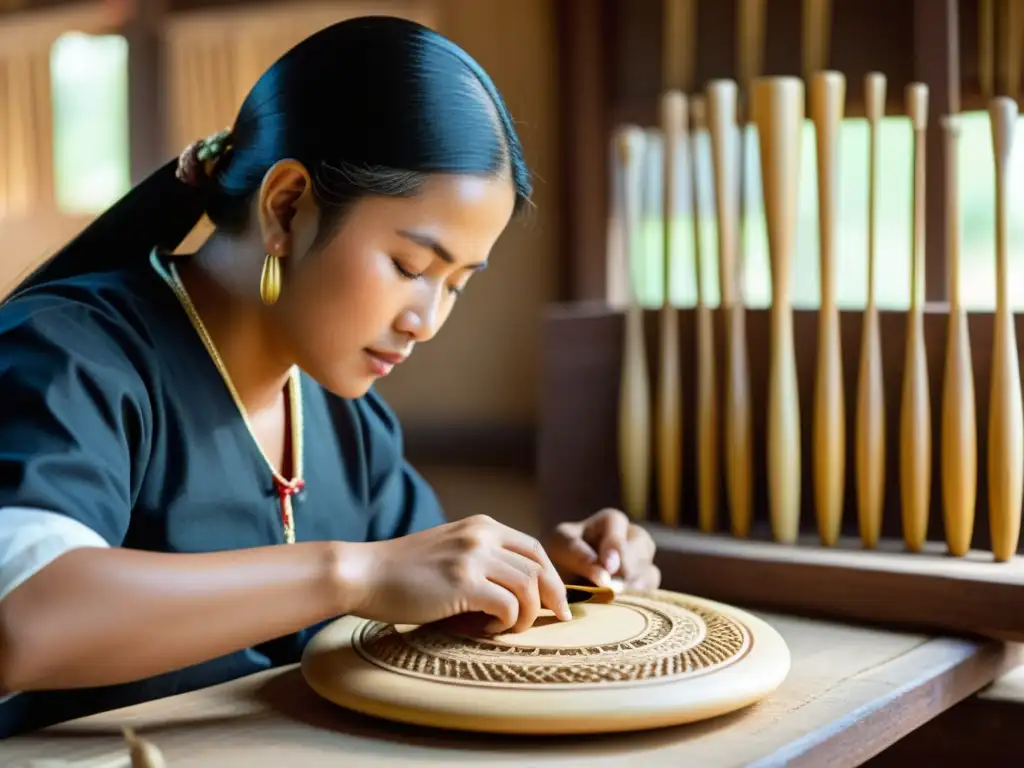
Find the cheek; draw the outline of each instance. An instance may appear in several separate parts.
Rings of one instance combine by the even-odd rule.
[[[357,351],[380,338],[385,333],[399,311],[400,290],[389,259],[377,254],[331,254],[323,253],[320,264],[305,270],[295,286],[293,309],[302,338],[296,341],[315,357],[326,362]]]

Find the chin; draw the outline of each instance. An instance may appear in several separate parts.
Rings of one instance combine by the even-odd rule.
[[[312,376],[320,385],[333,394],[344,399],[357,399],[366,395],[375,383],[375,378],[371,376],[357,376],[341,373],[336,375],[329,375]]]
[[[375,382],[373,378],[368,377],[362,380],[358,380],[352,377],[347,377],[337,382],[320,382],[322,386],[333,394],[344,399],[354,400],[365,396],[370,390]]]
[[[378,380],[360,352],[358,356],[349,354],[327,355],[306,355],[299,357],[298,362],[300,368],[312,379],[327,391],[340,398],[351,400],[362,398],[367,394]]]

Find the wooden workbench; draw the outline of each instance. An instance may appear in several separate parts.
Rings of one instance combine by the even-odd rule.
[[[383,768],[415,764],[421,767],[478,764],[493,766],[611,766],[634,760],[636,764],[698,765],[704,768],[735,766],[857,766],[988,684],[1021,661],[1021,646],[994,641],[931,637],[756,612],[779,630],[791,647],[794,665],[788,679],[774,697],[741,713],[691,726],[630,735],[564,739],[490,738],[428,731],[353,716],[317,698],[306,686],[297,667],[263,673],[232,683],[77,721],[0,743],[0,766],[27,768],[33,758],[84,760],[83,768],[123,750],[119,727],[130,724],[162,750],[171,768],[258,768],[339,766]]]

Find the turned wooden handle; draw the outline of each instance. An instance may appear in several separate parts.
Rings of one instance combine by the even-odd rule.
[[[988,456],[989,512],[993,555],[997,561],[1008,561],[1016,552],[1019,538],[1022,495],[1024,488],[1024,423],[1022,417],[1021,381],[1013,315],[1010,310],[1008,298],[1007,207],[1007,178],[1018,112],[1016,103],[1008,97],[998,97],[992,100],[989,111],[995,164],[996,192],[996,301],[991,369]]]
[[[765,215],[767,224],[772,285],[771,338],[767,448],[770,515],[774,539],[783,543],[794,543],[799,531],[801,456],[800,418],[790,292],[794,254],[800,167],[800,146],[804,115],[804,83],[796,77],[762,77],[753,82],[751,94],[752,115],[759,133]]]
[[[642,307],[638,303],[635,288],[630,277],[629,303],[626,309],[619,400],[619,455],[622,500],[626,513],[635,520],[645,520],[650,486],[651,424],[649,378],[646,357]],[[618,147],[623,165],[623,194],[627,273],[632,275],[639,257],[636,247],[641,191],[641,168],[644,137],[642,129],[632,126],[620,132]]]
[[[906,90],[906,101],[914,135],[914,170],[913,193],[912,251],[911,306],[916,307],[923,301],[925,232],[926,160],[925,147],[928,111],[928,87],[921,83],[911,83]]]
[[[727,494],[730,510],[730,531],[736,538],[749,536],[752,521],[753,474],[751,430],[751,413],[744,313],[738,282],[739,187],[740,175],[737,149],[737,84],[730,80],[715,80],[708,84],[706,90],[708,119],[713,160],[721,302],[725,323],[724,418],[724,458]]]
[[[704,214],[700,204],[701,190],[698,160],[700,153],[700,143],[707,130],[707,104],[704,96],[696,95],[691,100],[692,132],[690,138],[690,175],[693,210],[694,275],[697,297],[695,310],[697,342],[697,467],[698,523],[700,531],[711,532],[717,529],[718,485],[720,481],[718,467],[718,402],[714,339],[713,315],[705,300],[702,237]]]
[[[865,75],[864,84],[866,115],[869,125],[868,238],[867,271],[867,301],[864,316],[860,350],[855,438],[858,524],[861,541],[866,548],[876,547],[880,537],[885,491],[886,446],[885,401],[878,313],[876,301],[877,196],[878,145],[879,123],[885,113],[886,79],[881,73],[873,72]]]
[[[710,132],[714,177],[715,181],[714,188],[718,246],[718,266],[722,308],[735,303],[737,289],[735,284],[738,226],[738,201],[739,173],[737,148],[734,138],[737,131],[737,84],[731,80],[717,80],[709,82],[706,89],[707,105],[707,121]]]
[[[970,549],[975,517],[977,469],[977,445],[974,383],[966,312],[961,304],[959,272],[959,253],[961,236],[958,161],[958,145],[961,133],[959,118],[952,116],[942,118],[946,159],[946,188],[947,262],[950,273],[950,308],[943,388],[941,461],[944,525],[945,537],[950,553],[955,556],[965,556]]]
[[[682,258],[676,231],[680,223],[679,213],[681,189],[680,152],[686,141],[686,99],[682,92],[674,90],[663,94],[661,106],[663,149],[664,299],[660,315],[660,357],[657,408],[658,497],[661,522],[667,526],[678,526],[681,490],[682,456],[682,384],[679,355],[678,314],[669,297],[672,277],[680,267]]]
[[[922,313],[925,191],[925,142],[928,106],[928,89],[923,83],[911,83],[906,90],[906,103],[914,134],[913,220],[911,302],[907,317],[907,328],[901,408],[901,508],[904,540],[909,551],[918,552],[923,548],[927,535],[931,485],[932,438],[931,433],[931,409]]]
[[[845,103],[845,77],[839,72],[819,72],[811,78],[810,105],[816,135],[819,212],[820,274],[821,294],[813,422],[813,459],[815,510],[820,540],[826,546],[834,546],[839,536],[843,509],[846,458],[845,411],[839,319],[836,295],[836,272],[838,241],[837,227],[839,200],[838,139]]]

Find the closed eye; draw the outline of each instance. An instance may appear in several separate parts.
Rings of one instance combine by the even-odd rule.
[[[421,278],[424,273],[414,273],[404,268],[399,260],[393,258],[392,262],[399,274],[408,279],[413,280]],[[464,290],[464,287],[454,286],[448,286],[449,292],[456,297],[461,296]]]
[[[403,276],[409,279],[417,279],[422,276],[423,273],[413,273],[404,268],[399,260],[393,258],[392,262],[398,272]]]

